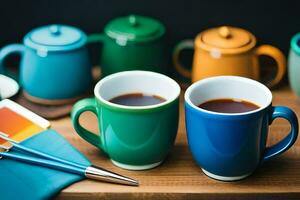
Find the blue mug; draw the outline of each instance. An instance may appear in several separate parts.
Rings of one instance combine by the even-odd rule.
[[[11,44],[2,48],[0,52],[0,73],[12,76],[19,80],[20,84],[23,88],[27,97],[31,100],[39,103],[52,104],[58,104],[79,97],[92,88],[93,81],[92,76],[92,71],[87,46],[86,48],[87,37],[84,32],[74,27],[63,25],[50,25],[37,28],[28,33],[23,40],[23,44]],[[12,74],[8,67],[5,67],[4,62],[8,55],[15,54],[16,53],[21,55],[20,69],[18,77]]]
[[[298,132],[298,121],[294,112],[290,108],[279,106],[272,106],[272,93],[266,86],[256,81],[246,78],[234,76],[219,76],[201,80],[191,85],[185,92],[185,104],[186,124],[189,147],[197,164],[201,167],[203,172],[208,176],[215,179],[225,181],[233,181],[242,179],[252,174],[257,167],[264,161],[268,160],[282,153],[287,150],[293,145],[297,138]],[[260,108],[248,112],[238,113],[222,113],[210,111],[197,107],[206,101],[225,98],[244,100],[256,104]],[[287,119],[291,125],[291,132],[282,140],[278,143],[270,147],[266,147],[266,143],[268,135],[268,128],[274,119],[279,117]]]

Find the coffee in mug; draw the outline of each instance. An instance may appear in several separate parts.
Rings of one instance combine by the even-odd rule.
[[[167,100],[157,95],[148,95],[141,93],[128,93],[130,94],[126,94],[115,97],[110,100],[110,102],[117,104],[129,106],[142,106],[155,105],[163,102]]]
[[[206,110],[215,112],[224,113],[240,113],[247,112],[258,109],[260,107],[257,105],[249,101],[238,99],[213,99],[215,100],[210,100],[200,104],[198,107]]]

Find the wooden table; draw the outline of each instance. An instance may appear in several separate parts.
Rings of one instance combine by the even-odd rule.
[[[70,118],[65,118],[58,120],[52,122],[52,127],[64,136],[85,155],[96,164],[119,173],[130,176],[139,180],[141,184],[139,187],[133,187],[110,184],[87,180],[74,184],[64,190],[58,195],[57,199],[154,199],[276,199],[300,199],[300,138],[292,148],[282,155],[266,163],[251,176],[244,180],[236,182],[222,182],[211,179],[205,176],[193,160],[187,145],[184,117],[184,112],[181,100],[181,109],[179,129],[175,145],[170,155],[162,165],[154,169],[146,171],[127,171],[114,166],[99,150],[86,142],[77,135],[72,127]],[[293,109],[300,117],[300,102],[287,86],[284,86],[278,90],[273,91],[274,97],[273,101],[274,105],[284,105]],[[290,128],[287,122],[281,119],[276,119],[270,129],[270,134],[268,140],[268,144],[273,144],[287,134]],[[97,131],[97,125],[96,118],[90,113],[85,113],[81,118],[82,123],[85,124],[88,129]]]

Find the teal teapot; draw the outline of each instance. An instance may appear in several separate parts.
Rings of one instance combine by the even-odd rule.
[[[11,70],[5,66],[4,62],[7,56],[11,54],[17,53],[21,55],[19,74],[17,76],[21,86],[23,87],[25,96],[30,100],[38,103],[47,104],[62,104],[70,101],[75,100],[89,90],[92,86],[93,81],[90,61],[86,45],[87,41],[87,37],[85,33],[77,28],[71,26],[61,25],[48,25],[33,30],[26,35],[23,40],[23,44],[11,44],[2,48],[0,52],[0,73],[12,76]]]

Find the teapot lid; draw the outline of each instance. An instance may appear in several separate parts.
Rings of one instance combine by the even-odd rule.
[[[129,41],[136,42],[141,42],[150,41],[160,37],[161,36],[165,33],[165,28],[162,23],[159,22],[159,21],[152,18],[136,15],[131,15],[123,17],[117,18],[111,21],[105,26],[104,30],[106,34],[110,37],[115,39],[119,41],[123,41],[125,42]]]
[[[59,25],[53,24],[55,25],[50,25],[41,27],[33,30],[26,35],[24,39],[24,44],[29,47],[41,50],[53,51],[70,50],[80,47],[86,43],[86,35],[80,30],[74,27],[70,26],[63,25]]]
[[[199,34],[196,39],[196,45],[201,47],[207,50],[215,49],[216,48],[223,52],[234,53],[245,51],[255,46],[256,40],[254,36],[249,32],[243,29],[239,28],[226,26],[221,26],[223,27],[220,27],[209,29]]]

